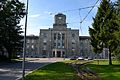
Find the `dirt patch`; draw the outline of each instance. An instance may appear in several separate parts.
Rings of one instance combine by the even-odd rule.
[[[72,63],[71,65],[75,70],[77,73],[77,74],[81,79],[82,80],[101,80],[97,73],[92,70],[89,68],[85,66],[88,62],[82,64]]]

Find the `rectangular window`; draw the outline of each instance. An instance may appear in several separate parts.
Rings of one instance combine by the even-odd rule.
[[[56,43],[54,43],[54,47],[56,47]]]
[[[56,33],[54,33],[54,40],[56,40]]]
[[[46,38],[47,37],[47,33],[43,33],[43,37]]]
[[[58,46],[60,46],[60,43],[58,43]]]
[[[45,42],[42,44],[47,45],[47,43]]]
[[[62,39],[61,38],[61,34],[59,32],[58,34],[58,40]]]
[[[75,34],[73,32],[72,35],[73,39],[75,36]]]
[[[65,34],[62,34],[62,40],[66,39],[65,38]]]

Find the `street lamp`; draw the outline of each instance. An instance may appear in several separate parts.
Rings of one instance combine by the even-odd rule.
[[[22,80],[24,80],[25,74],[25,60],[26,48],[26,37],[27,25],[27,21],[28,9],[28,4],[29,0],[27,0],[27,4],[26,13],[25,26],[24,41],[23,48],[23,56],[22,69]]]

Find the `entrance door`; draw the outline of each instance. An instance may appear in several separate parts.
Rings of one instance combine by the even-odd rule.
[[[55,57],[55,51],[53,51],[53,57]]]
[[[61,51],[57,51],[57,57],[61,57]]]
[[[63,50],[62,55],[62,57],[65,57],[65,52]]]

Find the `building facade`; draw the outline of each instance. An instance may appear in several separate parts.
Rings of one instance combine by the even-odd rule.
[[[94,54],[92,50],[92,45],[90,44],[90,40],[91,41],[89,36],[81,36],[79,37],[80,45],[80,56],[84,57],[85,58],[89,57],[92,58],[93,58]]]
[[[39,48],[38,43],[39,37],[38,36],[30,35],[28,36],[26,36],[26,52],[25,57],[32,57],[30,58],[35,57],[37,58],[38,56],[39,58],[38,49]]]
[[[55,19],[55,23],[53,24],[53,28],[45,29],[40,29],[39,42],[39,52],[42,58],[43,57],[67,57],[77,55],[79,54],[79,31],[80,30],[76,29],[67,28],[66,17],[64,14],[60,13],[59,13],[54,17]]]
[[[35,35],[28,36],[27,35],[26,40],[27,38],[26,43],[27,41],[26,46],[26,57],[45,57],[43,58],[50,57],[65,57],[80,56],[86,58],[97,58],[97,56],[92,50],[92,45],[90,43],[91,39],[90,41],[90,36],[79,36],[79,31],[80,30],[76,29],[67,28],[66,17],[67,16],[61,13],[57,13],[59,14],[55,15],[54,20],[55,20],[53,26],[53,28],[45,29],[40,29],[40,31],[39,36],[33,36]],[[108,58],[108,51],[109,50],[105,49],[104,48],[103,53],[99,54],[99,58]]]
[[[99,58],[103,59],[107,59],[108,57],[109,50],[105,48],[104,47],[102,53],[98,54],[97,54],[93,52],[93,48],[91,44],[90,36],[80,36],[79,38],[80,46],[79,44],[80,48],[80,56],[82,56],[84,58],[97,58],[101,59]]]

